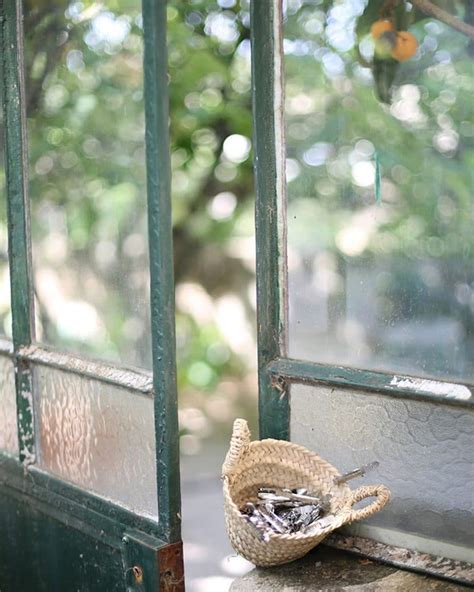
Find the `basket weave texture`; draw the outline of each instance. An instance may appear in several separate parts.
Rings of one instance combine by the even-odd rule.
[[[341,475],[332,465],[304,447],[285,441],[270,439],[251,442],[247,422],[241,418],[235,421],[229,450],[222,468],[225,518],[226,528],[232,545],[235,551],[257,566],[271,566],[287,563],[303,556],[337,528],[355,521],[367,518],[382,509],[390,499],[390,490],[382,485],[365,486],[353,491],[346,483],[335,485],[334,478]],[[286,534],[271,533],[269,542],[262,541],[257,530],[242,515],[239,510],[247,501],[256,502],[259,487],[304,487],[312,492],[324,494],[331,493],[331,511],[337,519],[324,531],[316,535],[309,535],[300,533]],[[354,510],[353,505],[368,497],[375,497],[374,501],[363,508]]]

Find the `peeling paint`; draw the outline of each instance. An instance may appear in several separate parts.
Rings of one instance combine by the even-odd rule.
[[[453,383],[441,382],[433,380],[422,379],[394,376],[389,385],[400,388],[419,392],[421,391],[440,396],[466,401],[471,399],[471,391],[465,386]]]
[[[472,408],[474,401],[472,386],[445,382],[438,380],[389,375],[385,373],[337,366],[333,366],[289,358],[273,359],[267,366],[266,370],[270,377],[281,377],[290,383],[305,384],[325,384],[346,389],[361,389],[367,392],[384,394],[397,398],[425,400],[451,406]]]
[[[16,360],[16,397],[18,426],[18,447],[22,464],[26,467],[36,462],[35,440],[34,409],[32,387],[32,378],[30,369],[21,361]]]
[[[22,461],[23,466],[27,467],[35,463],[36,459],[36,455],[30,451],[27,447],[23,447],[20,451],[20,455],[23,460]]]
[[[18,357],[41,365],[53,367],[69,372],[89,377],[129,389],[137,390],[145,394],[152,394],[153,390],[153,383],[151,374],[143,371],[136,371],[117,367],[92,360],[88,360],[74,355],[51,351],[34,345],[21,348],[18,352]]]

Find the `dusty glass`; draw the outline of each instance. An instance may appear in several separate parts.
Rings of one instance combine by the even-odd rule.
[[[139,367],[150,367],[149,287],[145,176],[142,27],[139,0],[87,4],[64,1],[52,3],[25,2],[26,93],[28,121],[30,189],[38,342]]]
[[[6,197],[4,152],[3,105],[0,98],[0,335],[11,336],[10,282],[9,277],[7,224],[6,205]],[[13,361],[8,357],[0,354],[0,450],[13,454],[18,456],[18,447],[15,380]],[[0,348],[8,351],[12,345],[0,339]]]
[[[383,483],[392,491],[392,500],[382,511],[357,526],[360,535],[381,540],[396,546],[413,548],[430,553],[471,562],[474,525],[473,481],[472,459],[474,452],[474,416],[471,410],[422,401],[400,399],[350,390],[294,385],[292,389],[291,440],[315,451],[332,464],[342,473],[375,460],[379,461],[379,467],[366,476],[352,483],[351,487],[355,488],[361,485]]]
[[[0,355],[0,451],[5,451],[14,455],[18,455],[17,415],[16,414],[16,397],[14,368],[12,360],[6,356]]]
[[[38,400],[39,436],[39,467],[53,474],[124,506],[139,514],[153,518],[157,517],[156,461],[154,427],[153,398],[127,389],[79,375],[39,365],[34,367],[34,377]]]
[[[11,338],[11,319],[10,296],[9,266],[8,259],[8,241],[6,197],[4,139],[3,112],[3,105],[1,101],[2,97],[0,95],[0,335],[5,335]]]
[[[474,79],[470,39],[441,22],[409,9],[401,2],[396,35],[403,29],[416,37],[418,45],[415,55],[403,62],[395,44],[391,54],[382,56],[370,27],[380,19],[381,3],[346,0],[334,2],[326,12],[321,3],[293,0],[286,4],[284,27],[288,217],[290,356],[318,362],[472,382],[474,378],[474,203],[472,196],[474,173]]]

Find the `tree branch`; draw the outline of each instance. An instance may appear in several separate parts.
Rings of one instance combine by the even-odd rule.
[[[474,26],[471,25],[463,21],[431,2],[431,0],[409,0],[413,5],[421,11],[430,16],[432,16],[474,40]]]

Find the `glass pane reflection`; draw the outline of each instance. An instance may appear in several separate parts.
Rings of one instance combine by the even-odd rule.
[[[420,44],[415,57],[403,62],[375,57],[370,27],[379,14],[380,2],[353,0],[335,1],[325,13],[320,3],[297,0],[287,3],[284,26],[288,205],[290,356],[320,362],[470,381],[474,379],[474,245],[473,225],[474,123],[472,50],[468,38],[440,22],[417,14],[403,14],[409,28]],[[379,203],[375,189],[376,161],[380,163],[381,194]],[[391,98],[387,89],[392,75]]]
[[[2,93],[0,93],[0,335],[5,335],[11,338],[11,319],[10,296],[9,266],[8,257],[7,209],[5,175],[4,133],[3,120],[3,114]]]
[[[38,341],[140,367],[150,367],[149,313],[142,71],[142,30],[139,0],[123,0],[101,4],[61,1],[39,4],[25,0],[26,78],[29,135],[30,183]]]

